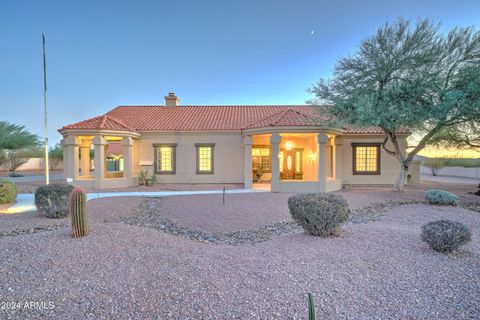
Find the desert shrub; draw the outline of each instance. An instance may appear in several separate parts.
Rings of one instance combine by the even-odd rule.
[[[15,184],[6,180],[2,179],[0,179],[0,204],[9,204],[15,202],[17,194],[17,190]]]
[[[430,204],[449,205],[457,205],[458,203],[459,197],[454,194],[450,192],[444,190],[436,189],[430,189],[425,193],[425,197],[428,201]]]
[[[432,158],[425,160],[423,163],[424,166],[429,167],[433,176],[435,176],[438,174],[438,170],[445,167],[445,161],[444,159],[436,158]]]
[[[439,252],[448,253],[457,249],[464,244],[471,240],[471,231],[465,224],[448,220],[439,220],[437,221],[429,222],[422,227],[421,239],[432,247],[431,248]]]
[[[340,225],[347,220],[349,213],[348,205],[345,199],[339,195],[326,193],[308,193],[306,194],[300,194],[292,196],[288,199],[288,206],[293,219],[296,222],[305,230],[305,232],[312,235],[325,237],[336,233]]]
[[[62,218],[68,215],[69,211],[69,198],[71,191],[75,188],[71,185],[65,184],[52,184],[38,187],[35,193],[35,205],[39,211],[49,218]]]

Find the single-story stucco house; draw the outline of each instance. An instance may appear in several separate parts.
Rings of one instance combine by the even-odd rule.
[[[381,148],[385,136],[378,127],[337,127],[325,111],[325,106],[300,105],[244,106],[182,106],[174,93],[168,93],[165,106],[119,106],[103,115],[65,126],[58,131],[63,135],[65,177],[75,185],[98,189],[128,187],[137,185],[139,172],[146,170],[148,175],[157,174],[159,183],[242,183],[247,188],[255,187],[260,176],[263,188],[270,183],[271,192],[326,192],[340,189],[344,185],[376,185],[393,184],[399,173],[399,163]],[[398,132],[401,148],[405,151],[408,132]],[[107,165],[107,157],[111,161],[119,160],[115,164]]]

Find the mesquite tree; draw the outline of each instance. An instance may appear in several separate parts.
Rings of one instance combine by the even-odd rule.
[[[36,154],[38,150],[34,148],[38,146],[39,142],[37,135],[31,133],[26,130],[24,126],[11,123],[4,121],[0,121],[0,151],[4,153],[7,159],[10,162],[9,171],[15,171],[17,167],[26,161],[26,159]]]
[[[355,53],[341,59],[336,63],[332,79],[322,79],[309,90],[315,97],[313,102],[332,104],[336,107],[330,109],[334,116],[349,124],[380,127],[385,133],[383,149],[398,160],[401,167],[400,174],[394,186],[395,191],[401,191],[405,185],[408,169],[413,157],[427,145],[438,139],[444,140],[448,129],[479,122],[480,116],[480,33],[472,28],[455,28],[445,34],[440,32],[440,25],[428,20],[419,20],[415,26],[408,21],[400,19],[392,24],[386,24],[373,35],[363,40]],[[419,135],[416,145],[407,147],[411,151],[406,154],[399,146],[397,135],[400,129],[406,129]],[[393,147],[387,147],[388,140]]]

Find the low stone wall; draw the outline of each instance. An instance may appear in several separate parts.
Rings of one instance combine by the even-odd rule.
[[[457,167],[444,167],[446,168],[439,169],[437,174],[440,176],[449,176],[460,177],[473,178],[480,179],[480,169],[479,167],[475,168]],[[421,173],[424,174],[431,175],[431,169],[422,165],[421,168]]]
[[[18,167],[16,171],[27,171],[44,170],[45,166],[44,165],[44,159],[42,158],[30,158],[27,162]],[[9,167],[8,163],[5,164],[0,166],[0,171],[8,171]],[[54,169],[63,169],[63,164],[61,161],[58,166]]]

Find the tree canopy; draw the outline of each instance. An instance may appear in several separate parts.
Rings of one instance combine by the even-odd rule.
[[[9,168],[10,171],[14,171],[22,164],[26,162],[28,158],[35,156],[42,155],[38,148],[39,142],[38,136],[27,131],[24,126],[10,123],[6,121],[0,121],[0,151],[3,156],[0,160],[3,162],[7,161],[10,163]]]
[[[19,125],[7,122],[8,121],[0,121],[0,150],[14,150],[33,147],[38,146],[39,142],[38,136],[27,131],[24,126]]]
[[[51,170],[56,169],[57,169],[60,163],[63,159],[63,148],[61,144],[56,144],[55,146],[50,148],[49,152],[50,168]]]
[[[354,54],[341,59],[336,62],[332,79],[322,79],[309,90],[314,94],[314,103],[333,104],[334,108],[330,109],[334,116],[349,124],[380,127],[385,133],[384,149],[401,163],[401,173],[395,186],[395,190],[402,190],[409,166],[414,156],[428,144],[448,139],[447,132],[453,128],[462,128],[468,123],[478,124],[480,120],[480,33],[472,28],[454,28],[445,34],[440,32],[440,24],[427,19],[418,21],[415,25],[401,18],[392,24],[387,23],[373,35],[364,39]],[[418,133],[421,137],[417,145],[411,147],[408,154],[402,151],[397,140],[397,134],[400,129],[405,129]],[[388,139],[392,143],[393,151],[387,148]]]

